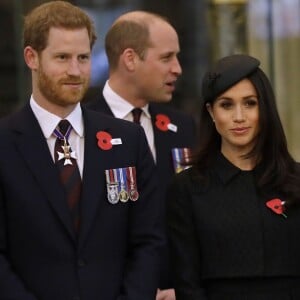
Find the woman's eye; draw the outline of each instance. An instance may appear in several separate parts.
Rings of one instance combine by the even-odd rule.
[[[220,103],[220,106],[225,109],[227,109],[231,107],[233,105],[229,102],[224,102]]]
[[[256,100],[252,99],[246,101],[246,106],[251,107],[256,106],[258,102]]]

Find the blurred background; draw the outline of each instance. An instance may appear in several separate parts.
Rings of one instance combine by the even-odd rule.
[[[197,119],[200,105],[200,84],[202,76],[207,67],[216,59],[229,54],[244,53],[252,55],[261,60],[263,68],[270,78],[275,90],[280,115],[288,138],[289,148],[295,159],[300,160],[300,122],[299,118],[300,108],[300,0],[78,0],[69,2],[79,6],[87,12],[95,22],[98,38],[97,42],[93,50],[93,60],[91,88],[99,88],[99,94],[107,76],[107,62],[103,47],[104,39],[106,32],[116,17],[127,11],[139,9],[155,12],[166,16],[177,30],[180,39],[181,51],[179,58],[183,69],[183,74],[179,80],[173,101],[169,104],[193,114]],[[35,0],[0,0],[0,116],[4,116],[22,106],[30,98],[31,84],[30,74],[24,63],[22,44],[22,28],[23,16],[35,6],[49,1]]]

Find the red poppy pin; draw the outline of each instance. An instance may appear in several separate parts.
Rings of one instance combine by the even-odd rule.
[[[285,201],[282,201],[279,199],[277,197],[266,202],[266,206],[270,208],[271,210],[277,214],[284,216],[286,219],[287,217],[288,216],[284,213],[285,209],[285,205],[284,207]]]
[[[156,120],[155,124],[158,129],[162,131],[166,131],[170,130],[176,132],[177,132],[177,126],[171,123],[170,119],[167,115],[161,114],[157,114],[156,116]]]
[[[120,138],[115,138],[113,139],[111,135],[107,132],[103,131],[99,131],[98,133],[97,131],[96,137],[98,141],[98,147],[103,150],[109,150],[111,149],[113,145],[117,145],[122,144],[122,142]]]

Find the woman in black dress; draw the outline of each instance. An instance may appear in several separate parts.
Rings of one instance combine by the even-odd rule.
[[[232,55],[221,59],[205,74],[202,84],[203,104],[200,121],[200,140],[199,150],[194,157],[193,166],[175,177],[168,191],[167,213],[168,233],[175,279],[176,300],[300,300],[300,195],[300,171],[299,166],[288,152],[286,139],[278,113],[272,87],[264,72],[259,67],[260,63],[256,58],[246,55]]]

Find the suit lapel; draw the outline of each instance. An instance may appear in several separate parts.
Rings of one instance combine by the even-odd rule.
[[[83,183],[81,203],[82,211],[81,209],[82,219],[79,238],[79,247],[82,246],[86,238],[94,220],[100,208],[101,200],[105,196],[106,186],[104,186],[104,167],[99,168],[99,162],[102,162],[102,166],[106,158],[103,150],[100,150],[97,144],[96,133],[100,130],[107,131],[107,128],[99,128],[99,119],[101,118],[101,114],[96,113],[97,117],[97,120],[93,121],[93,119],[86,110],[83,109],[84,116],[85,138],[84,163],[83,176]]]
[[[156,152],[156,163],[158,167],[160,166],[162,161],[166,160],[166,155],[170,155],[170,146],[168,141],[168,137],[169,133],[167,131],[167,133],[158,129],[156,125],[155,126],[156,120],[156,115],[160,113],[156,108],[156,107],[150,104],[149,110],[150,112],[152,123],[154,136],[154,140]],[[163,162],[163,165],[165,165],[165,162]]]
[[[21,118],[17,120],[15,128],[16,133],[18,133],[18,137],[16,140],[16,146],[28,167],[28,168],[35,178],[45,197],[49,202],[53,209],[57,214],[61,222],[74,239],[75,235],[68,207],[64,197],[63,190],[59,181],[57,171],[54,164],[47,144],[37,121],[33,114],[29,105],[27,105],[20,114]]]

